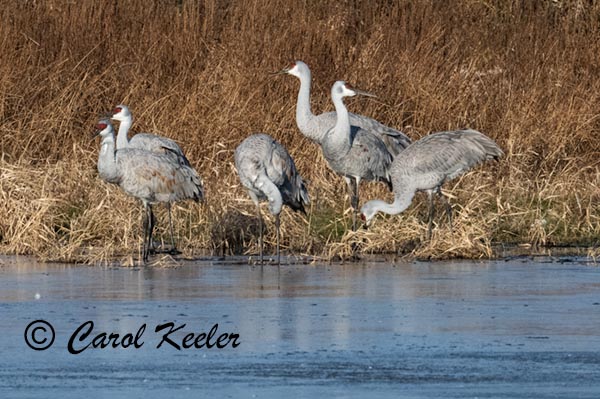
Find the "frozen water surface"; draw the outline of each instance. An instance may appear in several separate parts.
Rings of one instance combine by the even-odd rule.
[[[36,263],[26,258],[2,258],[0,265],[0,398],[59,398],[162,398],[167,397],[326,398],[600,398],[600,268],[580,261],[515,259],[510,261],[413,263],[391,264],[380,262],[333,265],[252,266],[216,261],[188,262],[177,268],[110,268]],[[157,349],[164,331],[156,333],[155,326],[170,322],[185,327],[168,336],[179,345],[187,334],[207,333],[218,322],[217,338],[222,333],[239,333],[238,347],[176,349],[167,342]],[[135,335],[145,323],[141,348],[89,348],[77,355],[69,354],[68,343],[77,328],[89,319],[95,323],[88,339],[73,342],[80,348],[102,332]],[[25,327],[38,318],[51,323],[55,330],[55,343],[45,351],[35,351],[25,344]],[[43,331],[37,331],[36,340],[43,341]]]

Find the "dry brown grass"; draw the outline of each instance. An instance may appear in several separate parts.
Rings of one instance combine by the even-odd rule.
[[[89,140],[95,120],[118,103],[129,104],[136,118],[133,130],[162,133],[179,141],[206,182],[207,202],[201,206],[183,204],[175,208],[176,229],[186,256],[208,253],[256,252],[253,206],[239,185],[232,163],[232,151],[244,137],[261,130],[278,138],[295,158],[299,170],[309,181],[313,203],[307,219],[286,211],[283,216],[283,247],[287,252],[328,257],[351,255],[353,245],[364,253],[399,252],[421,257],[490,257],[492,242],[598,245],[600,234],[600,142],[600,5],[585,1],[511,1],[489,0],[368,2],[258,0],[254,2],[106,0],[91,2],[16,0],[0,0],[0,144],[2,152],[0,183],[0,251],[35,254],[43,259],[97,262],[116,258],[128,263],[139,243],[140,206],[115,188],[99,181],[94,167],[99,143]],[[497,164],[489,164],[447,186],[456,210],[454,232],[450,232],[440,210],[432,242],[425,242],[425,201],[419,195],[406,213],[392,218],[378,218],[372,230],[348,233],[350,215],[343,182],[329,171],[318,150],[298,133],[293,116],[298,82],[290,77],[274,78],[266,75],[296,59],[304,60],[313,68],[313,107],[316,113],[331,109],[328,92],[333,80],[344,79],[379,95],[379,101],[349,100],[349,108],[406,131],[414,140],[433,131],[469,126],[485,132],[504,148],[507,156]],[[361,192],[363,199],[392,197],[380,185],[366,184]],[[271,223],[266,242],[273,244],[274,234]]]

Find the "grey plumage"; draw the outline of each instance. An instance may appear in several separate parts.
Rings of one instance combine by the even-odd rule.
[[[186,166],[190,166],[190,163],[180,146],[176,142],[171,139],[153,134],[149,133],[138,133],[129,140],[129,146],[127,147],[141,149],[166,155],[174,161]]]
[[[342,81],[336,81],[332,87],[331,96],[336,109],[337,120],[335,126],[328,131],[323,138],[321,144],[324,156],[332,170],[344,177],[348,185],[353,209],[353,230],[356,230],[356,212],[358,208],[359,199],[358,190],[361,180],[372,180],[386,182],[391,189],[389,170],[393,158],[381,140],[376,136],[360,128],[351,126],[349,119],[349,114],[343,102],[343,97],[352,96],[359,94],[366,95],[370,94],[353,88],[348,84]]]
[[[360,130],[365,135],[373,136],[383,143],[387,151],[393,156],[395,156],[411,144],[411,140],[403,133],[387,126],[371,118],[361,115],[349,113],[350,123],[353,130]],[[326,132],[335,125],[337,118],[336,112],[326,112],[315,117],[316,130],[322,132]]]
[[[314,115],[311,110],[310,100],[311,80],[311,72],[308,66],[302,61],[296,61],[295,63],[279,72],[282,74],[289,74],[297,77],[300,81],[300,87],[298,95],[296,110],[296,120],[299,130],[307,137],[320,145],[326,133],[333,128],[337,120],[336,112],[329,112],[318,115]],[[402,132],[382,124],[374,119],[363,115],[349,113],[350,123],[354,128],[361,128],[367,134],[373,135],[383,142],[388,152],[393,156],[399,153],[411,143],[411,140]]]
[[[198,175],[191,167],[174,164],[167,155],[151,153],[137,148],[117,150],[116,157],[117,168],[121,173],[120,186],[127,194],[149,203],[171,203],[188,199],[198,202],[203,199],[203,187]]]
[[[328,145],[327,138],[324,139],[322,147],[324,156],[332,170],[346,178],[353,178],[357,180],[380,181],[385,182],[391,188],[391,184],[389,168],[393,160],[392,156],[386,149],[382,141],[373,135],[369,134],[363,129],[353,126],[348,134],[350,146],[347,150],[337,151]],[[328,136],[335,134],[332,128],[328,133]]]
[[[477,164],[487,160],[499,158],[503,153],[496,143],[480,132],[470,129],[441,132],[428,135],[412,144],[409,151],[403,153],[392,165],[390,171],[393,183],[401,187],[409,180],[414,184],[425,189],[430,186],[436,187],[449,180],[456,178]]]
[[[111,162],[115,157],[114,129],[110,121],[107,117],[106,119],[100,119],[95,127],[98,135],[102,136],[101,147],[97,163],[97,168],[100,178],[109,183],[118,185],[120,181],[120,175],[114,162]]]
[[[256,206],[260,223],[260,250],[262,263],[262,218],[259,205],[260,201],[267,200],[269,204],[269,210],[276,217],[277,239],[277,258],[279,264],[279,216],[283,205],[287,205],[293,210],[305,213],[304,206],[309,204],[309,195],[302,178],[298,173],[292,158],[284,147],[269,135],[260,133],[249,136],[235,149],[235,165],[242,185],[248,190],[249,194]]]
[[[146,212],[143,225],[144,229],[144,237],[143,260],[147,261],[152,241],[152,233],[154,226],[154,218],[151,205],[158,202],[169,204],[173,202],[190,199],[197,202],[203,200],[203,188],[201,179],[193,168],[173,162],[169,155],[152,152],[136,148],[125,148],[116,150],[114,135],[114,131],[108,120],[102,120],[96,125],[102,138],[101,149],[98,161],[98,169],[102,178],[111,183],[119,185],[125,193],[141,200]]]
[[[183,165],[190,166],[189,162],[180,146],[172,139],[150,133],[139,133],[128,139],[128,133],[133,121],[133,117],[127,105],[119,104],[113,110],[112,118],[120,122],[117,140],[117,149],[126,148],[136,148],[167,155],[174,161]]]
[[[444,183],[461,175],[477,164],[492,159],[497,159],[504,154],[495,142],[480,132],[470,129],[464,130],[440,132],[426,136],[410,145],[396,157],[390,169],[395,199],[393,203],[389,204],[379,200],[368,201],[361,209],[361,215],[368,225],[376,213],[380,211],[390,214],[396,214],[402,212],[409,206],[416,191],[425,191],[429,194],[430,206],[428,236],[431,235],[433,212],[433,193],[441,194],[441,187]],[[446,202],[446,210],[451,224],[451,208],[446,198],[442,196]]]
[[[191,165],[180,146],[172,139],[150,133],[139,133],[135,135],[129,140],[128,133],[133,121],[133,117],[127,105],[119,104],[113,110],[112,118],[120,122],[116,145],[116,149],[135,148],[148,151],[159,154],[165,155],[172,163],[190,167]],[[171,202],[167,202],[167,205],[172,248],[170,252],[177,253],[173,230],[171,210]],[[196,179],[200,179],[198,175]]]

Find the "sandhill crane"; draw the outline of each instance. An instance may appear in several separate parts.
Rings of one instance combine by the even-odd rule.
[[[101,147],[97,164],[97,169],[101,178],[106,182],[119,185],[120,177],[113,165],[105,160],[115,156],[114,133],[114,129],[109,118],[104,118],[99,120],[96,126],[97,134],[102,137]]]
[[[424,191],[428,193],[430,205],[428,227],[428,240],[431,236],[434,211],[433,193],[437,193],[444,199],[449,222],[452,224],[451,207],[447,199],[441,192],[441,186],[446,182],[459,176],[478,164],[487,160],[499,158],[504,153],[494,141],[478,131],[467,129],[466,130],[450,131],[436,133],[426,136],[410,145],[396,157],[390,169],[395,200],[389,204],[380,200],[372,200],[363,205],[361,209],[361,218],[369,225],[372,219],[379,211],[392,215],[398,214],[408,208],[416,191]]]
[[[311,80],[311,72],[307,64],[301,61],[296,62],[280,71],[274,74],[288,74],[297,77],[300,81],[300,87],[297,100],[296,111],[296,119],[297,125],[301,133],[319,145],[326,133],[335,125],[337,118],[335,112],[329,112],[318,115],[314,115],[311,110],[310,100]],[[394,156],[396,155],[410,144],[411,140],[402,132],[384,125],[374,119],[361,115],[349,113],[350,123],[353,127],[358,127],[370,134],[377,136],[385,145],[388,151]]]
[[[271,136],[260,133],[249,136],[235,149],[235,164],[241,183],[245,187],[256,206],[260,225],[260,255],[261,265],[263,261],[263,222],[259,204],[260,200],[268,200],[270,213],[276,217],[277,249],[277,263],[280,264],[280,213],[283,205],[288,205],[293,211],[300,211],[306,214],[304,206],[309,204],[309,196],[302,178],[298,173],[293,160],[285,148]]]
[[[191,166],[189,162],[180,146],[173,140],[165,137],[150,133],[139,133],[128,139],[128,133],[133,121],[133,117],[129,109],[126,105],[120,104],[115,107],[112,112],[112,119],[120,122],[116,143],[117,149],[126,148],[137,148],[158,153],[163,153],[171,157],[178,162],[187,166]]]
[[[391,183],[389,171],[393,158],[381,140],[377,136],[350,124],[349,113],[343,102],[344,97],[359,95],[373,96],[371,94],[355,89],[345,82],[337,80],[332,87],[331,95],[336,111],[337,118],[336,123],[324,136],[321,141],[323,154],[331,169],[344,177],[348,186],[353,212],[353,230],[356,230],[356,214],[358,210],[359,198],[358,190],[361,180],[385,181],[391,189]]]
[[[166,155],[172,162],[190,167],[191,166],[182,149],[176,142],[171,139],[161,136],[149,133],[139,133],[135,135],[130,139],[128,137],[128,132],[133,122],[133,117],[127,105],[119,104],[113,110],[111,118],[120,122],[116,143],[117,149],[128,148],[136,148]],[[173,231],[171,212],[171,203],[167,203],[168,214],[172,248],[173,253],[177,252]]]
[[[127,148],[116,150],[114,135],[114,131],[108,120],[102,120],[95,126],[102,138],[98,162],[98,169],[103,179],[120,186],[125,193],[141,200],[144,206],[145,214],[143,221],[144,238],[143,245],[143,262],[147,262],[152,242],[152,234],[154,226],[154,218],[152,210],[152,204],[157,202],[168,203],[187,199],[191,199],[197,202],[202,200],[203,196],[202,182],[194,169],[188,166],[175,163],[166,155],[135,148]]]

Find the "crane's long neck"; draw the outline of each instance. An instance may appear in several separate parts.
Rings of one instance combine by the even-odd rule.
[[[102,141],[97,166],[101,178],[111,183],[117,183],[120,177],[119,169],[116,162],[116,153],[114,136],[105,137]]]
[[[329,133],[327,138],[330,151],[332,151],[339,157],[345,156],[351,148],[350,136],[351,128],[348,111],[343,102],[342,97],[334,96],[333,101],[337,116],[336,124]]]
[[[319,142],[323,136],[318,133],[318,128],[315,124],[315,115],[312,113],[310,101],[311,83],[311,74],[309,70],[299,76],[300,82],[300,86],[297,100],[296,113],[296,120],[298,128],[305,136],[314,141]]]
[[[129,145],[129,140],[127,136],[130,128],[132,124],[132,117],[130,116],[121,121],[119,127],[117,138],[117,149],[125,148]]]
[[[391,215],[395,215],[400,213],[407,209],[410,205],[415,192],[411,190],[409,191],[404,191],[401,193],[396,193],[394,201],[391,204],[381,200],[373,200],[366,203],[364,207],[368,209],[369,208],[376,212],[382,212]]]
[[[269,208],[270,212],[274,215],[278,215],[281,211],[283,205],[283,201],[282,196],[278,188],[267,176],[263,174],[258,176],[256,180],[255,184],[258,189],[263,192],[268,199],[269,203]]]

